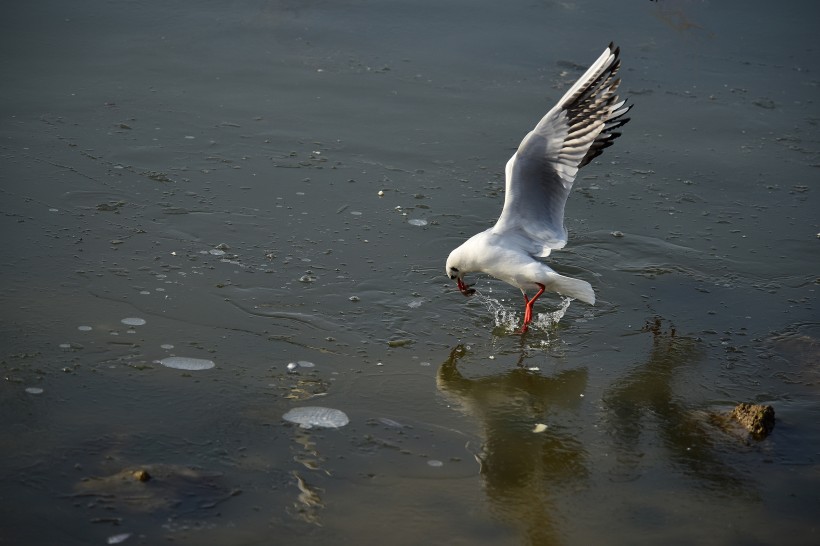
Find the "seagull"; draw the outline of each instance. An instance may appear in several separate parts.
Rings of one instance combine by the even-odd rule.
[[[505,166],[506,185],[504,205],[500,216],[494,226],[473,236],[450,253],[446,263],[446,273],[451,280],[456,280],[462,295],[471,296],[476,291],[463,281],[467,273],[485,273],[520,289],[524,297],[525,311],[521,334],[525,333],[532,318],[533,305],[546,290],[594,305],[595,293],[588,282],[558,274],[539,259],[566,245],[568,236],[564,223],[564,209],[578,170],[603,152],[621,134],[616,130],[630,120],[623,116],[632,108],[617,96],[620,49],[610,43],[600,56],[555,105],[524,138]],[[531,298],[526,295],[528,291],[535,292]]]

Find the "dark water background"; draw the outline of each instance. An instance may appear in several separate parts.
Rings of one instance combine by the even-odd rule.
[[[818,223],[818,6],[813,2],[731,4],[682,0],[618,2],[252,2],[31,2],[5,5],[0,22],[0,206],[6,258],[2,263],[0,544],[99,544],[128,533],[125,544],[803,544],[817,544],[820,507]],[[560,271],[591,281],[600,300],[594,308],[574,301],[556,326],[545,319],[523,339],[499,324],[486,305],[489,297],[502,305],[501,318],[521,315],[520,296],[510,287],[484,278],[477,286],[484,296],[465,300],[443,274],[445,256],[463,239],[495,222],[503,199],[503,166],[522,137],[611,40],[622,46],[622,94],[636,105],[622,138],[580,174],[567,210],[570,245],[550,261]],[[740,401],[772,404],[778,419],[773,434],[759,443],[720,426],[718,416]],[[338,430],[302,430],[281,420],[286,410],[310,404],[345,410],[351,423]],[[156,363],[172,355],[213,360],[216,368],[188,373]],[[535,309],[544,314],[562,307],[554,296]],[[140,484],[128,476],[144,468],[155,478]],[[143,318],[144,326],[125,326],[126,317]],[[288,372],[288,362],[314,363]]]

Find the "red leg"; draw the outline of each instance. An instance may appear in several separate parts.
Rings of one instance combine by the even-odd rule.
[[[526,330],[527,325],[531,322],[532,318],[532,309],[533,305],[538,298],[542,295],[545,290],[545,286],[539,283],[535,283],[539,286],[539,290],[529,301],[524,295],[526,304],[525,307],[524,323],[522,327],[522,332]]]

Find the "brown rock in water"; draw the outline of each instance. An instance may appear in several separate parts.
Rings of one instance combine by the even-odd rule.
[[[768,405],[758,405],[746,403],[740,403],[732,410],[731,417],[735,419],[742,425],[757,439],[762,439],[769,435],[773,429],[775,424],[775,413],[773,407]]]
[[[141,482],[145,482],[151,479],[151,478],[150,474],[146,471],[142,469],[133,472],[132,475],[135,479]]]

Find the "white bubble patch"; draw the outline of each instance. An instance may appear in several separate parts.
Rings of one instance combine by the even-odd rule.
[[[141,318],[135,317],[128,317],[121,320],[121,323],[130,326],[141,326],[146,324],[146,320]]]
[[[162,365],[169,368],[194,371],[210,369],[215,367],[215,363],[210,360],[186,357],[179,357],[175,356],[165,358],[158,361]]]
[[[315,406],[294,408],[284,414],[282,418],[286,421],[300,425],[300,427],[308,429],[313,427],[322,428],[339,428],[349,424],[349,417],[343,412],[339,410],[331,408]]]

